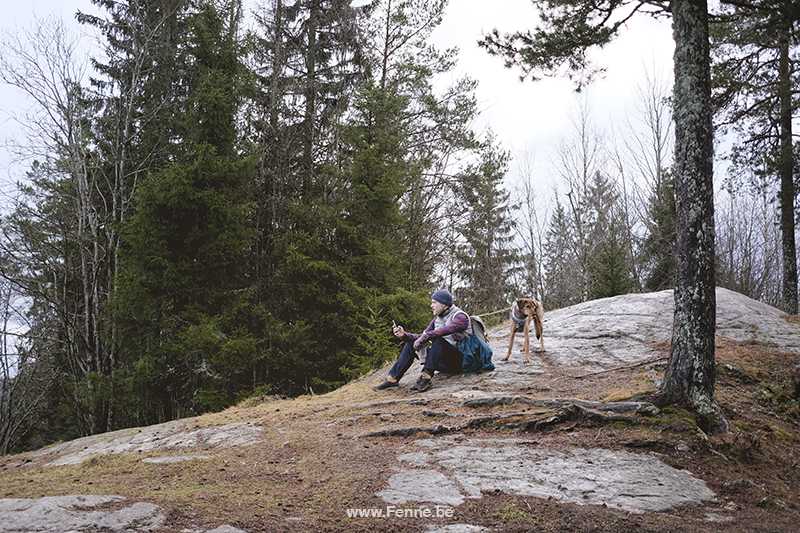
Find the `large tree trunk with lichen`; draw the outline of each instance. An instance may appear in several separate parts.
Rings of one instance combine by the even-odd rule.
[[[673,0],[671,4],[673,17],[673,32],[676,46],[674,56],[675,87],[674,94],[677,229],[677,275],[675,293],[675,310],[671,353],[659,396],[662,403],[683,405],[696,413],[699,426],[707,431],[728,431],[728,425],[714,399],[715,373],[715,327],[716,323],[714,217],[713,190],[713,144],[707,0]]]

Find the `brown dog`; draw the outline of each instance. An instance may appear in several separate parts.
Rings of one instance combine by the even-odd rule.
[[[521,298],[516,301],[511,311],[511,327],[508,354],[500,360],[505,361],[509,359],[513,346],[515,336],[518,330],[524,332],[524,344],[523,349],[526,354],[524,362],[529,362],[530,358],[530,324],[533,323],[536,336],[541,342],[541,352],[546,351],[543,340],[543,320],[544,310],[541,303],[531,298]]]

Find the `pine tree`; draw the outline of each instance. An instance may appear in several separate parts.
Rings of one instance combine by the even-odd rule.
[[[800,41],[800,6],[793,0],[776,0],[771,2],[739,2],[723,11],[723,15],[711,27],[715,105],[720,112],[719,126],[733,129],[738,135],[730,156],[729,187],[736,188],[735,182],[747,182],[748,187],[756,187],[766,174],[778,184],[779,213],[782,236],[782,307],[787,313],[798,314],[798,278],[795,236],[796,164],[794,157],[792,119],[800,105],[797,77],[797,58],[793,52]]]
[[[715,380],[715,356],[716,302],[713,183],[713,142],[708,25],[708,9],[705,2],[675,1],[673,7],[673,25],[676,45],[674,105],[676,154],[675,161],[676,212],[677,216],[675,315],[670,357],[660,391],[662,402],[687,404],[696,414],[699,426],[707,431],[728,432],[729,426],[713,396]]]
[[[563,72],[576,78],[579,87],[600,71],[586,52],[593,46],[603,46],[614,38],[628,19],[640,10],[662,13],[668,10],[673,19],[673,33],[676,47],[674,65],[675,168],[677,227],[677,269],[675,298],[676,305],[671,356],[660,392],[661,402],[684,404],[694,411],[701,427],[709,431],[727,431],[729,427],[714,398],[714,337],[716,308],[714,266],[713,145],[708,19],[710,14],[705,0],[675,0],[660,2],[624,2],[604,1],[589,5],[579,0],[533,0],[541,10],[541,25],[533,31],[501,36],[496,29],[481,42],[490,52],[505,57],[507,66],[520,65],[524,76],[551,75]]]

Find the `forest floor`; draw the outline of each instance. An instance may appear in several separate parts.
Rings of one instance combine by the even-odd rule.
[[[532,353],[530,363],[523,363],[519,334],[510,361],[500,362],[508,347],[506,324],[489,331],[496,371],[452,376],[436,374],[431,389],[419,395],[406,389],[419,375],[411,370],[399,390],[376,393],[370,387],[380,382],[386,368],[329,394],[289,399],[270,397],[254,398],[220,413],[89,437],[14,456],[0,457],[0,531],[151,531],[168,532],[395,531],[465,533],[497,531],[641,532],[795,532],[800,524],[800,321],[722,288],[717,292],[716,398],[732,429],[727,435],[704,435],[688,412],[674,408],[656,410],[638,399],[654,391],[667,363],[671,322],[671,294],[631,295],[592,302],[545,314],[545,353]],[[358,512],[384,516],[351,516]]]

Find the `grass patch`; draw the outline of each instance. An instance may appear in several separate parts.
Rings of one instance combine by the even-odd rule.
[[[522,509],[515,504],[512,503],[507,505],[503,510],[494,512],[494,516],[504,522],[513,522],[520,523],[535,524],[536,521]]]

